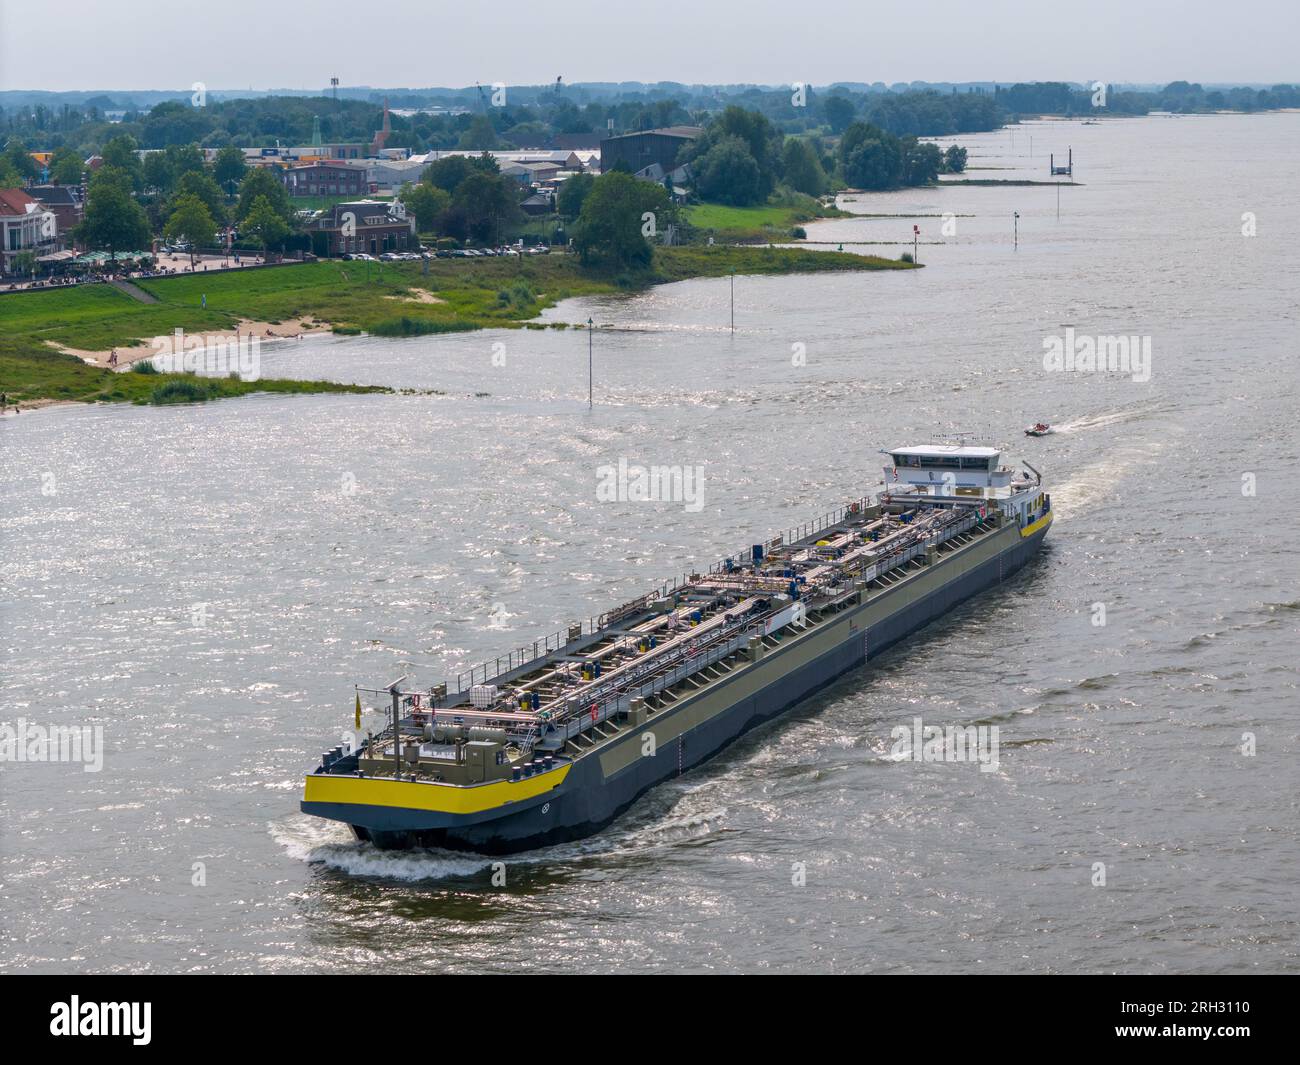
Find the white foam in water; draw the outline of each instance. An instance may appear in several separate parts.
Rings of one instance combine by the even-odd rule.
[[[267,825],[272,837],[292,858],[312,864],[320,864],[348,875],[412,881],[472,876],[489,867],[494,859],[485,856],[433,850],[387,851],[355,840],[344,824],[299,814]]]
[[[401,851],[384,851],[366,843],[328,844],[314,849],[309,860],[340,872],[359,877],[376,877],[410,882],[474,876],[486,869],[497,859],[474,855],[455,855],[451,852],[417,850]]]
[[[1080,417],[1066,422],[1052,425],[1057,433],[1072,433],[1104,428],[1150,416],[1153,412],[1150,405],[1140,405],[1134,407],[1093,415]]]
[[[342,823],[296,814],[268,824],[269,833],[291,858],[311,864],[319,864],[350,876],[383,878],[409,882],[476,876],[491,868],[491,864],[503,858],[466,852],[430,849],[387,851],[356,840]],[[581,840],[508,856],[510,864],[558,863],[644,852],[648,847],[667,846],[708,837],[728,814],[725,806],[691,811],[679,810],[680,802],[670,812],[653,816],[648,823],[629,822]]]

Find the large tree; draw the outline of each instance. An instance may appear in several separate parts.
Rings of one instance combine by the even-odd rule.
[[[114,260],[117,252],[127,250],[141,250],[150,246],[151,234],[147,216],[133,196],[130,175],[110,166],[102,166],[91,180],[87,196],[84,218],[78,229],[78,238],[91,247],[108,251]]]
[[[840,142],[840,163],[844,181],[851,187],[875,190],[896,188],[901,184],[904,170],[903,148],[899,139],[868,123],[854,122],[846,130]]]
[[[256,167],[249,170],[241,183],[235,217],[241,224],[251,211],[258,199],[264,199],[286,225],[291,225],[294,217],[294,210],[287,193],[278,177],[269,169]]]
[[[692,164],[696,192],[704,200],[736,206],[748,206],[763,202],[767,195],[767,189],[759,166],[743,139],[737,136],[728,136],[718,141]]]
[[[422,181],[444,190],[453,196],[465,178],[475,173],[498,174],[500,168],[493,156],[485,152],[478,156],[466,156],[462,155],[446,156],[433,162],[422,174]]]
[[[184,194],[177,197],[164,230],[167,240],[188,242],[192,271],[194,267],[199,245],[212,245],[216,231],[216,224],[205,202],[196,195]]]
[[[242,150],[232,145],[228,145],[217,151],[213,165],[213,178],[228,196],[233,196],[234,191],[242,180],[247,169]]]
[[[903,183],[909,186],[917,186],[935,182],[943,164],[943,153],[936,144],[925,142],[918,142],[913,138],[907,138],[904,147],[904,166]]]
[[[264,256],[268,255],[271,246],[279,246],[289,235],[292,230],[266,196],[258,196],[251,205],[241,224],[241,236],[250,237],[262,246]]]
[[[214,221],[218,225],[224,224],[226,217],[225,199],[219,186],[206,172],[195,172],[191,171],[183,174],[178,182],[170,209],[174,210],[176,202],[186,196],[196,197],[203,202]]]
[[[443,189],[422,182],[416,185],[406,184],[399,191],[398,199],[403,203],[409,213],[415,217],[418,233],[435,233],[438,219],[451,203],[451,196]]]
[[[39,172],[35,161],[29,153],[25,144],[17,138],[11,138],[4,147],[3,159],[21,179],[29,180],[35,178]]]
[[[585,172],[574,175],[563,182],[556,198],[556,211],[566,221],[571,222],[579,216],[582,206],[594,183],[595,179],[592,174]]]
[[[482,243],[499,243],[502,226],[513,220],[518,211],[514,183],[508,178],[475,170],[460,183],[453,198],[453,204],[465,212],[471,237]]]
[[[120,134],[110,139],[105,145],[101,153],[103,165],[126,174],[134,191],[142,190],[144,183],[143,166],[137,152],[137,142],[128,134]]]
[[[459,185],[474,169],[472,161],[466,156],[455,155],[444,157],[435,161],[425,170],[421,180],[450,194],[454,194]]]
[[[679,154],[678,162],[692,162],[698,185],[700,161],[720,145],[727,143],[727,151],[715,154],[710,166],[716,168],[725,160],[727,169],[739,166],[747,174],[749,168],[735,151],[730,139],[739,138],[757,168],[757,191],[741,193],[733,191],[722,201],[734,204],[763,202],[776,185],[783,139],[763,113],[730,105],[709,124],[702,135]]]
[[[146,191],[165,197],[171,194],[174,184],[174,175],[163,151],[153,151],[145,156],[143,164],[143,184]]]
[[[619,171],[611,171],[596,179],[584,201],[574,229],[573,241],[584,263],[599,259],[616,267],[641,267],[650,264],[654,250],[644,234],[647,213],[653,215],[655,231],[662,230],[675,215],[675,209],[665,189],[657,183],[644,181]]]
[[[816,152],[810,142],[804,139],[791,137],[786,139],[782,157],[785,184],[794,190],[814,196],[819,196],[826,190],[826,177]]]

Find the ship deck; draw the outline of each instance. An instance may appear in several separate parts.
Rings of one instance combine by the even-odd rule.
[[[815,630],[845,610],[880,596],[1003,525],[1005,514],[969,497],[918,497],[899,494],[872,505],[862,500],[711,566],[707,572],[687,574],[586,624],[553,636],[460,675],[454,692],[444,684],[424,691],[406,691],[395,685],[379,690],[391,696],[393,713],[385,730],[366,738],[356,763],[330,751],[321,771],[360,771],[366,775],[469,784],[523,778],[592,752],[641,719],[722,681],[759,655]],[[477,743],[490,758],[468,759]]]

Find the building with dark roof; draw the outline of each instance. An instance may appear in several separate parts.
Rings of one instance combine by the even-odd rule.
[[[359,200],[337,204],[306,227],[312,236],[313,250],[317,255],[336,256],[351,253],[381,254],[392,251],[415,250],[418,246],[414,216],[406,216],[402,204],[373,200]]]
[[[82,185],[39,185],[30,187],[24,190],[55,216],[59,234],[69,234],[84,218],[84,191]]]
[[[603,139],[600,145],[601,171],[608,172],[617,168],[623,168],[634,174],[656,163],[666,171],[672,171],[677,166],[679,153],[702,133],[701,127],[675,126],[620,135]]]

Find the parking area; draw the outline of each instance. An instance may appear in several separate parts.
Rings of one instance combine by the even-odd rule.
[[[345,253],[341,258],[348,261],[392,262],[403,261],[419,261],[423,259],[436,258],[514,257],[549,254],[551,249],[546,244],[526,247],[506,246],[496,248],[427,250],[420,252],[387,252],[376,256],[363,253]]]

